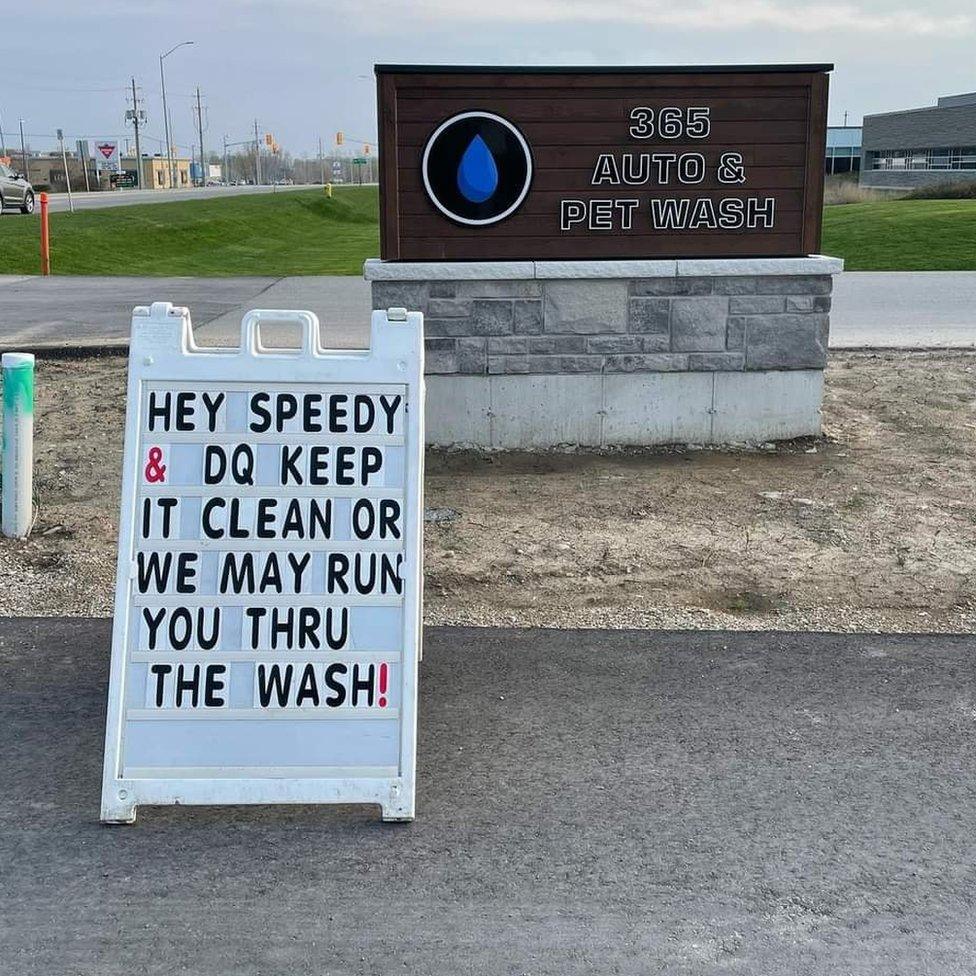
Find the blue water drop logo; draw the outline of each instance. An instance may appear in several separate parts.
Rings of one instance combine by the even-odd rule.
[[[475,135],[464,152],[458,167],[457,184],[462,195],[469,201],[476,204],[482,203],[490,198],[498,187],[499,178],[496,162],[489,148],[480,135]]]

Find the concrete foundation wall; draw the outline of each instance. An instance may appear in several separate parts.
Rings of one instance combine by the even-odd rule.
[[[426,432],[432,445],[500,449],[542,449],[561,446],[602,447],[697,443],[701,444],[748,443],[820,434],[823,375],[821,370],[693,373],[689,372],[582,375],[434,375],[427,378]]]
[[[834,259],[816,257],[796,259],[428,264],[366,262],[374,308],[403,307],[424,312],[429,441],[434,444],[508,448],[633,445],[693,442],[761,441],[819,433],[822,372],[826,362],[832,277],[843,265]]]

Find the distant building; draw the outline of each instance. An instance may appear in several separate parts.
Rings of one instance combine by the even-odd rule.
[[[860,171],[861,153],[862,128],[858,126],[830,126],[827,130],[825,171],[829,175],[856,172]]]
[[[141,188],[152,189],[189,188],[192,184],[190,170],[190,162],[189,158],[174,157],[175,182],[171,182],[167,157],[160,155],[148,156],[144,154],[142,158],[141,178],[138,182]],[[137,169],[136,156],[122,156],[121,165],[123,172],[135,178]]]
[[[79,192],[88,189],[97,190],[100,186],[99,179],[93,159],[81,159],[74,155],[66,153],[63,160],[60,153],[36,154],[27,153],[28,180],[37,191],[44,190],[55,193],[65,192],[67,188],[65,169],[66,163],[72,191]],[[20,153],[13,153],[10,165],[15,172],[23,172],[24,162]],[[86,183],[86,164],[88,170]],[[106,176],[104,185],[108,185]]]
[[[908,188],[939,183],[976,181],[976,92],[939,98],[935,106],[874,115],[864,116],[860,185],[891,188]]]

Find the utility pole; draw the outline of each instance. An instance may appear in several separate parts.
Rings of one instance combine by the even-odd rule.
[[[227,150],[227,137],[224,133],[223,140],[223,152],[222,156],[223,162],[223,166],[222,177],[224,182],[229,184],[230,180],[229,168]]]
[[[29,172],[27,155],[24,132],[24,120],[20,118],[19,123],[20,135],[22,154],[22,162],[24,170],[23,175],[29,182]]]
[[[144,189],[144,178],[141,149],[140,136],[140,122],[144,120],[144,112],[141,119],[138,105],[136,86],[134,76],[131,81],[132,85],[132,104],[131,117],[134,129],[135,143],[136,167],[136,185],[137,189]]]
[[[201,181],[201,185],[206,186],[206,172],[204,154],[202,115],[200,90],[197,86],[196,93],[197,117],[200,153]]]
[[[258,119],[254,120],[254,132],[255,138],[254,142],[255,152],[255,185],[261,185],[260,149],[260,145],[258,127]]]
[[[66,183],[69,206],[69,210],[72,214],[74,212],[72,195],[70,183],[70,176],[68,170],[63,134],[63,129],[57,128],[57,137],[59,142]]]

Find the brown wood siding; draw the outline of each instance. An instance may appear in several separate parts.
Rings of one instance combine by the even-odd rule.
[[[381,256],[387,260],[513,260],[803,255],[819,249],[828,76],[824,70],[680,73],[546,72],[519,71],[483,73],[474,70],[378,72],[381,168]],[[502,116],[518,128],[531,148],[534,172],[531,188],[518,210],[498,223],[475,227],[456,223],[437,209],[426,194],[421,173],[422,152],[431,133],[445,120],[464,111],[484,111]],[[773,228],[657,230],[650,221],[650,201],[664,198],[719,201],[726,198],[774,198],[776,211]],[[601,153],[610,153],[619,161],[624,154],[665,153],[704,153],[707,163],[705,179],[695,184],[590,185],[595,165]],[[655,109],[706,106],[710,109],[710,133],[706,139],[635,139],[629,134],[631,108],[644,105]],[[560,230],[560,202],[566,200],[639,200],[631,229],[595,230],[577,226]],[[722,184],[716,177],[717,162],[723,152],[741,152],[746,174],[745,184]]]

